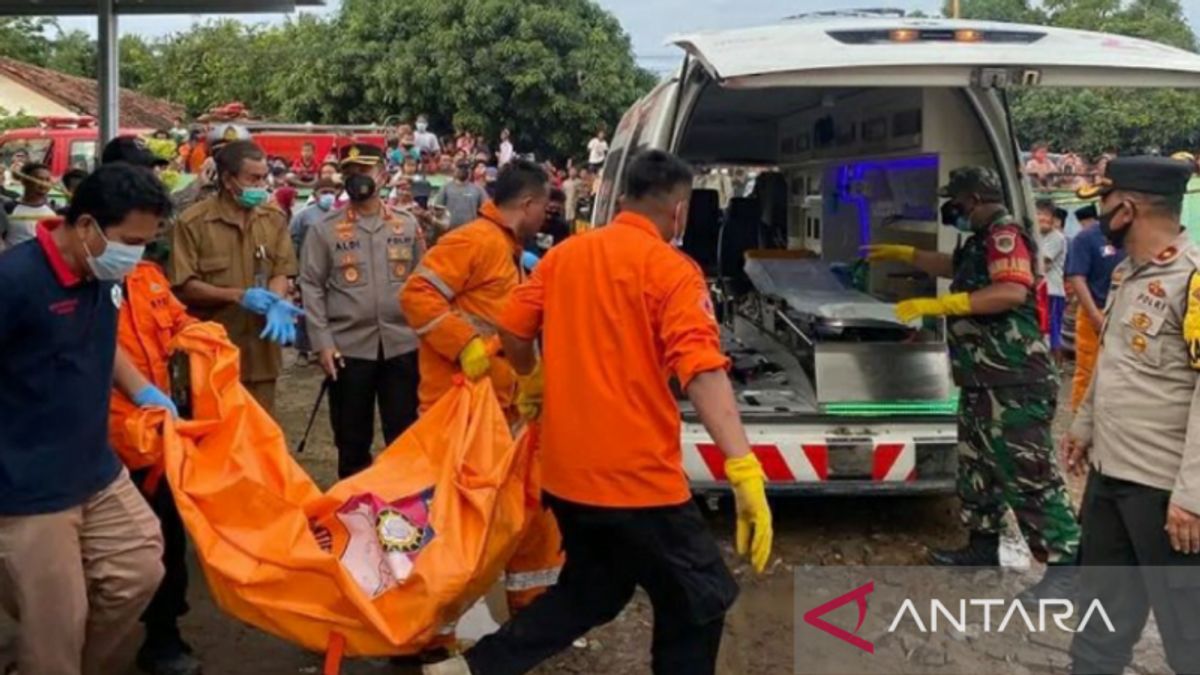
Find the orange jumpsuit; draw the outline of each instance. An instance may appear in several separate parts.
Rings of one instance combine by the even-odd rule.
[[[170,284],[159,267],[153,263],[142,260],[126,278],[124,302],[118,316],[118,344],[136,368],[155,386],[165,393],[170,393],[170,381],[168,371],[168,343],[181,329],[197,321],[186,313],[184,305],[172,294]],[[152,464],[127,437],[124,426],[125,420],[137,407],[115,387],[111,397],[109,417],[110,442],[120,458],[131,471],[146,468]]]
[[[422,413],[453,387],[454,378],[462,372],[457,357],[474,337],[485,337],[493,354],[500,348],[496,323],[511,294],[523,278],[519,260],[523,248],[513,232],[504,224],[497,208],[490,200],[480,211],[480,218],[443,235],[424,257],[399,295],[404,315],[420,339],[419,360],[420,381],[419,398]],[[550,511],[539,511],[542,515],[531,522],[523,541],[507,567],[506,588],[510,611],[521,610],[555,581],[562,562],[560,536]],[[516,374],[509,362],[499,356],[493,356],[489,373],[501,406],[515,419]]]

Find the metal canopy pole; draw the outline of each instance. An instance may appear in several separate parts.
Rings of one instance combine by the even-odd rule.
[[[98,24],[98,49],[99,65],[98,69],[100,141],[101,145],[116,137],[119,126],[119,71],[118,22],[115,4],[116,0],[97,0]]]

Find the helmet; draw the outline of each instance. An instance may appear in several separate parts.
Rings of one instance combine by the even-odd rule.
[[[230,123],[219,123],[212,126],[209,131],[207,137],[207,143],[210,149],[214,149],[226,143],[239,140],[252,140],[249,131],[243,126]]]
[[[951,170],[949,183],[939,190],[939,197],[950,198],[964,192],[972,192],[977,193],[984,199],[1003,199],[1002,185],[998,175],[993,169],[979,166],[966,166]]]

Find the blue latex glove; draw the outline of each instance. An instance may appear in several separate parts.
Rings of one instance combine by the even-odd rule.
[[[267,324],[259,337],[284,345],[294,344],[296,338],[296,320],[304,316],[304,312],[289,302],[278,302],[266,312]]]
[[[527,272],[532,272],[540,261],[540,258],[535,254],[529,251],[524,251],[521,256],[521,261],[522,265]]]
[[[136,393],[132,399],[134,404],[139,407],[160,407],[166,409],[175,419],[179,419],[179,413],[177,408],[172,399],[165,394],[155,386],[148,384]]]
[[[241,301],[241,305],[248,310],[260,315],[267,315],[270,309],[281,300],[280,296],[264,288],[255,287],[246,290]]]

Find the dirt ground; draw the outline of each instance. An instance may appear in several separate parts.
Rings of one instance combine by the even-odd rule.
[[[723,675],[771,675],[793,672],[793,568],[808,565],[910,565],[922,563],[927,546],[957,545],[966,538],[958,523],[955,498],[810,498],[774,499],[776,537],[773,563],[766,574],[757,578],[732,553],[733,522],[728,501],[708,517],[743,590],[728,618],[718,670]],[[183,633],[196,649],[209,675],[288,675],[320,672],[321,657],[305,652],[224,615],[215,607],[193,562],[192,609],[182,622]],[[640,595],[616,621],[589,634],[586,645],[574,647],[535,672],[540,674],[631,675],[649,672],[650,606]],[[320,384],[319,368],[290,365],[279,384],[278,413],[291,444],[299,441]],[[322,407],[301,462],[318,482],[329,486],[335,479],[335,456],[327,413]],[[986,654],[960,650],[954,668],[965,673],[988,673],[1013,667]],[[415,673],[419,670],[378,659],[347,664],[343,673]]]

